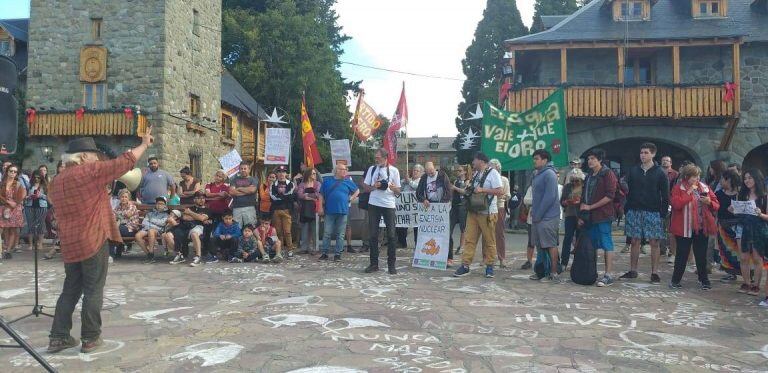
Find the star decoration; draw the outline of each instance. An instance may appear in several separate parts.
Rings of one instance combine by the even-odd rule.
[[[268,117],[264,119],[265,122],[277,124],[287,124],[287,122],[283,121],[283,116],[277,114],[277,108],[274,108],[272,114],[268,116]]]
[[[471,127],[470,127],[465,135],[464,135],[466,139],[472,140],[472,139],[480,137],[478,133],[475,133]]]
[[[482,109],[480,104],[477,104],[476,107],[475,112],[470,112],[470,116],[464,120],[474,120],[481,119],[483,118],[483,114]]]
[[[327,131],[320,137],[323,139],[328,140],[332,140],[334,139],[332,135]]]
[[[471,138],[465,138],[461,145],[461,148],[464,150],[468,150],[474,148],[474,140]]]

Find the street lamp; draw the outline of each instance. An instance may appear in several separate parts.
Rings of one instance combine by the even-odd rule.
[[[54,161],[53,160],[53,151],[52,147],[48,146],[42,146],[41,148],[41,152],[43,156],[43,158],[47,160],[49,163]]]

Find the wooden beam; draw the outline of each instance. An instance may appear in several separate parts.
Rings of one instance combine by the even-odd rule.
[[[573,49],[610,49],[625,46],[631,48],[650,48],[661,47],[684,46],[700,46],[729,45],[741,42],[740,38],[726,38],[718,37],[716,41],[714,38],[702,39],[668,40],[644,40],[642,43],[638,41],[633,41],[625,42],[621,40],[595,42],[597,41],[581,42],[543,43],[521,44],[515,44],[509,43],[505,44],[509,50],[516,50],[520,51],[527,50],[555,50],[564,48]]]
[[[681,99],[681,94],[679,85],[680,83],[680,46],[673,46],[672,49],[673,82],[674,86],[673,99],[673,117],[677,119],[680,117]]]
[[[729,151],[738,123],[740,119],[737,117],[733,118],[727,119],[727,125],[719,146],[717,151]]]
[[[732,63],[733,81],[736,85],[734,99],[734,111],[733,115],[739,118],[740,114],[740,93],[741,89],[740,74],[740,43],[734,43],[732,47],[733,62]]]
[[[617,82],[620,84],[624,83],[624,72],[625,68],[624,49],[623,47],[618,47],[617,50]]]
[[[566,83],[567,81],[567,49],[565,48],[561,48],[560,50],[560,54],[561,74],[560,79],[561,83]]]

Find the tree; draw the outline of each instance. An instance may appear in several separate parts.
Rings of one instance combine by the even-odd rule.
[[[534,8],[533,25],[532,23],[531,33],[534,33],[543,31],[540,27],[542,25],[539,18],[542,16],[551,15],[569,15],[579,9],[580,4],[575,0],[536,0]],[[589,2],[589,0],[587,0],[582,2],[585,4]]]
[[[523,23],[515,0],[487,0],[487,4],[482,17],[476,28],[473,41],[467,49],[462,64],[464,74],[467,78],[463,85],[462,90],[463,101],[458,105],[458,115],[463,117],[470,105],[485,100],[496,101],[498,89],[501,82],[501,68],[504,52],[503,41],[509,39],[527,34],[527,29]],[[460,163],[467,163],[471,156],[471,151],[461,149],[459,135],[453,145],[457,150],[457,155]],[[467,130],[467,124],[457,119],[456,125],[460,134]]]
[[[327,130],[337,138],[348,137],[350,116],[345,97],[348,89],[354,89],[357,84],[344,81],[338,68],[342,43],[348,39],[337,23],[337,16],[332,7],[336,0],[225,0],[222,18],[222,59],[225,66],[259,103],[267,107],[280,107],[288,111],[295,138],[292,144],[292,162],[296,169],[302,158],[303,150],[299,129],[302,92],[306,97],[307,108],[324,162],[321,168],[326,171],[332,167],[328,143],[318,137]]]

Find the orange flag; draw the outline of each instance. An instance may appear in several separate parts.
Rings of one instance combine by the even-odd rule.
[[[316,140],[306,108],[305,98],[302,95],[301,118],[301,129],[304,151],[304,160],[307,167],[313,168],[318,164],[322,162],[316,142]]]

